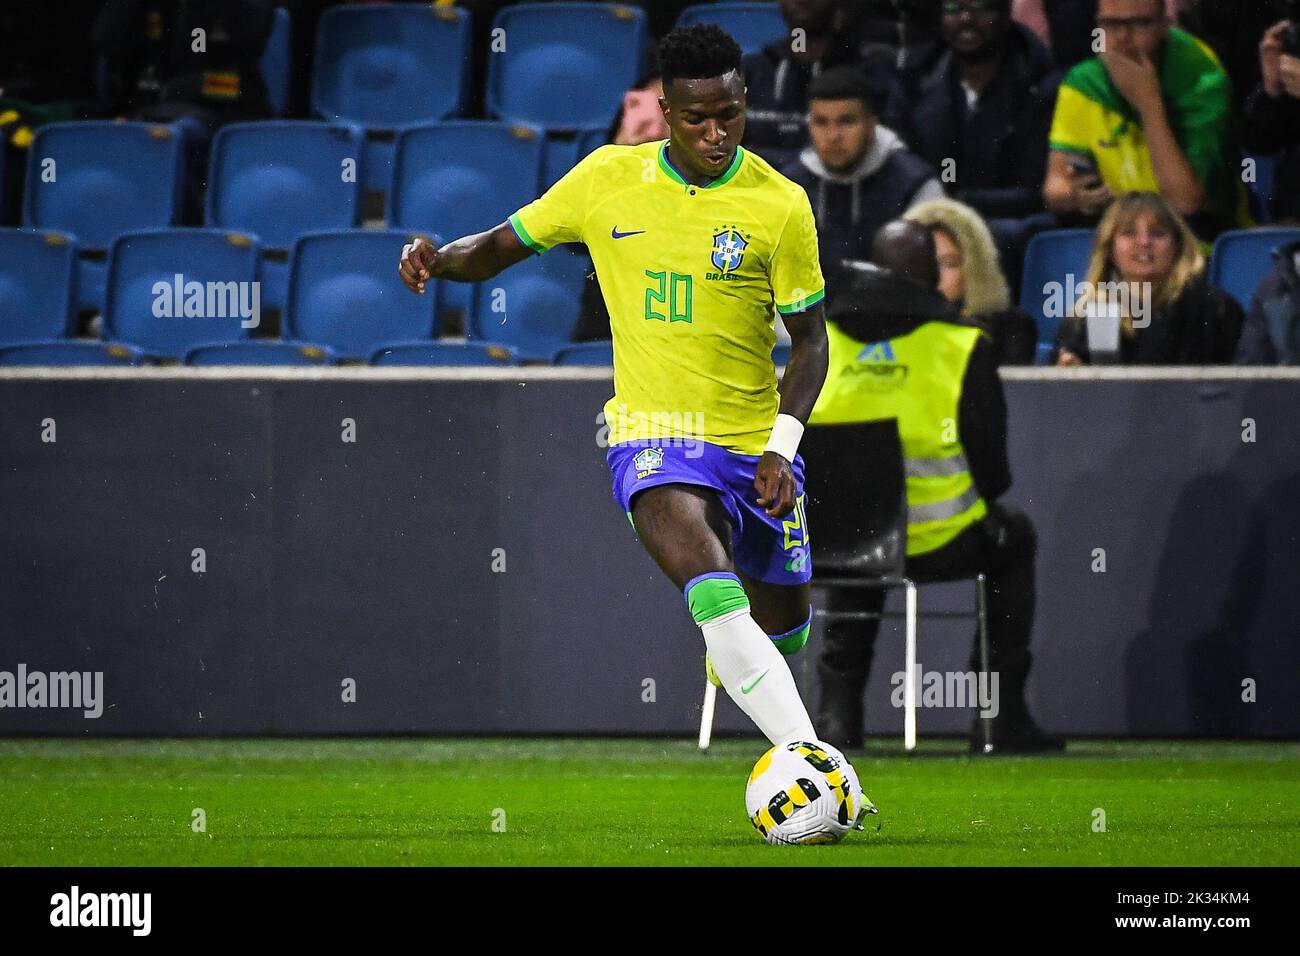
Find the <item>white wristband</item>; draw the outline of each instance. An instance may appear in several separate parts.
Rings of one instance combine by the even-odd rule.
[[[805,429],[804,424],[794,417],[786,414],[778,414],[765,449],[779,454],[792,464]]]

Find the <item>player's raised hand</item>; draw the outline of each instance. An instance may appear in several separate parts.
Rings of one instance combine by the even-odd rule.
[[[760,460],[755,472],[754,484],[758,494],[758,503],[770,517],[783,518],[792,511],[796,500],[796,483],[790,462],[774,451],[765,451]]]
[[[425,285],[428,280],[439,275],[441,264],[439,250],[422,238],[416,237],[413,242],[404,246],[399,266],[399,273],[407,287],[413,291],[421,294],[425,293]]]

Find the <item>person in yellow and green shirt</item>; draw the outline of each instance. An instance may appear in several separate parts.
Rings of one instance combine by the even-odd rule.
[[[1096,44],[1100,54],[1074,66],[1066,75],[1059,90],[1051,131],[1048,169],[1043,192],[1049,210],[1094,222],[1115,197],[1134,191],[1160,193],[1188,220],[1202,240],[1211,240],[1221,230],[1251,225],[1246,194],[1234,145],[1231,84],[1215,53],[1199,39],[1169,23],[1163,0],[1098,0]]]

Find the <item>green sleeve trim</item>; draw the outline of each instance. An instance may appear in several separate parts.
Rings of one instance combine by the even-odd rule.
[[[510,216],[508,221],[516,233],[521,242],[534,252],[540,255],[546,251],[546,248],[537,243],[528,232],[524,226],[517,213]]]
[[[1087,157],[1092,158],[1093,154],[1088,148],[1057,140],[1050,140],[1049,145],[1051,151],[1068,152]]]
[[[776,305],[777,312],[784,316],[798,314],[806,311],[821,302],[825,296],[825,287],[814,293],[786,306]]]

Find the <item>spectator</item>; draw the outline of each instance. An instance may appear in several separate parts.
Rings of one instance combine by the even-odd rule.
[[[1071,69],[1061,84],[1051,131],[1049,162],[1044,194],[1048,207],[1057,213],[1080,215],[1093,222],[1117,194],[1133,191],[1161,192],[1206,240],[1222,229],[1249,223],[1232,137],[1230,82],[1212,51],[1200,40],[1169,24],[1162,0],[1100,0],[1097,24],[1104,31],[1105,51]]]
[[[1092,32],[1097,10],[1097,0],[1013,0],[1012,14],[1015,20],[1030,29],[1051,49],[1056,66],[1060,69],[1067,69],[1093,55]]]
[[[658,74],[653,74],[624,94],[621,110],[614,124],[608,141],[618,145],[636,145],[669,137],[669,130],[659,102],[663,94],[662,80]]]
[[[934,236],[939,270],[939,290],[946,300],[959,310],[962,318],[979,326],[990,336],[997,365],[1034,364],[1037,333],[1033,318],[1013,304],[1007,281],[998,263],[997,251],[990,231],[975,209],[951,199],[937,199],[914,206],[902,218],[926,226]]]
[[[940,0],[842,0],[846,20],[854,25],[859,52],[865,58],[904,72],[923,68],[939,54],[939,14]]]
[[[93,96],[91,47],[89,21],[95,16],[96,4],[90,0],[51,0],[41,4],[5,4],[0,7],[0,172],[0,225],[17,225],[20,220],[21,182],[34,130],[45,123],[77,119]]]
[[[1262,280],[1254,295],[1251,307],[1244,323],[1236,357],[1237,363],[1247,365],[1300,365],[1300,240],[1285,245],[1274,251],[1275,269]]]
[[[1167,200],[1155,193],[1130,193],[1111,205],[1097,230],[1083,294],[1061,326],[1057,339],[1056,364],[1066,367],[1090,362],[1088,316],[1109,314],[1119,325],[1117,360],[1124,364],[1159,365],[1196,365],[1231,364],[1244,323],[1241,308],[1232,297],[1205,282],[1205,258],[1193,232]]]
[[[199,117],[207,124],[266,117],[269,109],[259,62],[269,36],[275,6],[268,0],[196,0],[182,5],[159,0],[108,0],[94,26],[94,47],[106,62],[110,97],[118,111],[143,118],[163,121],[186,117]],[[202,48],[193,34],[202,29]]]
[[[1030,644],[1035,606],[1036,531],[1028,516],[997,501],[1011,487],[1005,400],[990,345],[982,333],[959,320],[952,305],[936,292],[939,277],[932,232],[915,222],[888,223],[873,243],[872,258],[878,268],[846,268],[839,279],[844,291],[827,307],[828,375],[809,422],[810,426],[897,418],[905,463],[908,510],[906,569],[909,576],[926,582],[987,575],[989,666],[999,676],[998,713],[991,722],[992,751],[986,750],[978,720],[970,738],[971,749],[979,754],[1060,750],[1064,742],[1042,731],[1030,714],[1023,694],[1032,659]],[[821,691],[818,731],[831,744],[854,749],[863,741],[863,697],[879,621],[840,619],[827,622],[818,663]],[[827,608],[835,612],[880,613],[885,599],[880,589],[828,589]],[[875,369],[893,372],[887,378],[867,373]]]
[[[1269,154],[1285,150],[1277,165],[1270,209],[1273,221],[1300,221],[1300,22],[1281,21],[1267,31],[1259,45],[1261,81],[1248,97],[1244,110],[1243,134],[1245,147],[1255,153]]]
[[[1260,66],[1258,50],[1259,37],[1273,24],[1283,17],[1291,0],[1182,0],[1178,5],[1176,21],[1180,27],[1203,40],[1216,52],[1232,83],[1235,109],[1239,113],[1244,99],[1260,81]]]
[[[1010,19],[1011,0],[944,0],[941,24],[945,50],[932,67],[908,82],[908,128],[902,133],[916,153],[941,171],[947,192],[977,209],[988,221],[1005,263],[1012,267],[1016,281],[1027,240],[1036,232],[1053,225],[1053,216],[1044,212],[1041,186],[1056,87],[1060,79],[1053,70],[1050,53],[1028,30]]]
[[[868,73],[873,114],[892,118],[898,112],[901,89],[895,70],[873,61],[861,61],[851,35],[843,25],[843,12],[834,0],[780,0],[781,11],[792,34],[744,58],[743,65],[747,90],[747,123],[744,144],[778,169],[795,158],[808,142],[807,116],[809,83],[822,72],[838,65],[859,65]]]
[[[817,221],[820,255],[825,266],[832,267],[841,259],[867,259],[871,241],[880,227],[915,204],[945,195],[932,167],[906,149],[897,134],[877,121],[872,109],[867,78],[859,69],[842,65],[819,75],[809,88],[809,122],[812,144],[782,170],[783,174],[806,189]]]
[[[209,143],[217,127],[227,122],[268,117],[270,109],[259,63],[270,33],[275,8],[271,0],[195,0],[180,4],[163,0],[108,0],[93,26],[94,47],[105,63],[111,109],[135,119],[177,125],[185,142],[187,178],[185,193],[185,221],[200,221]]]

